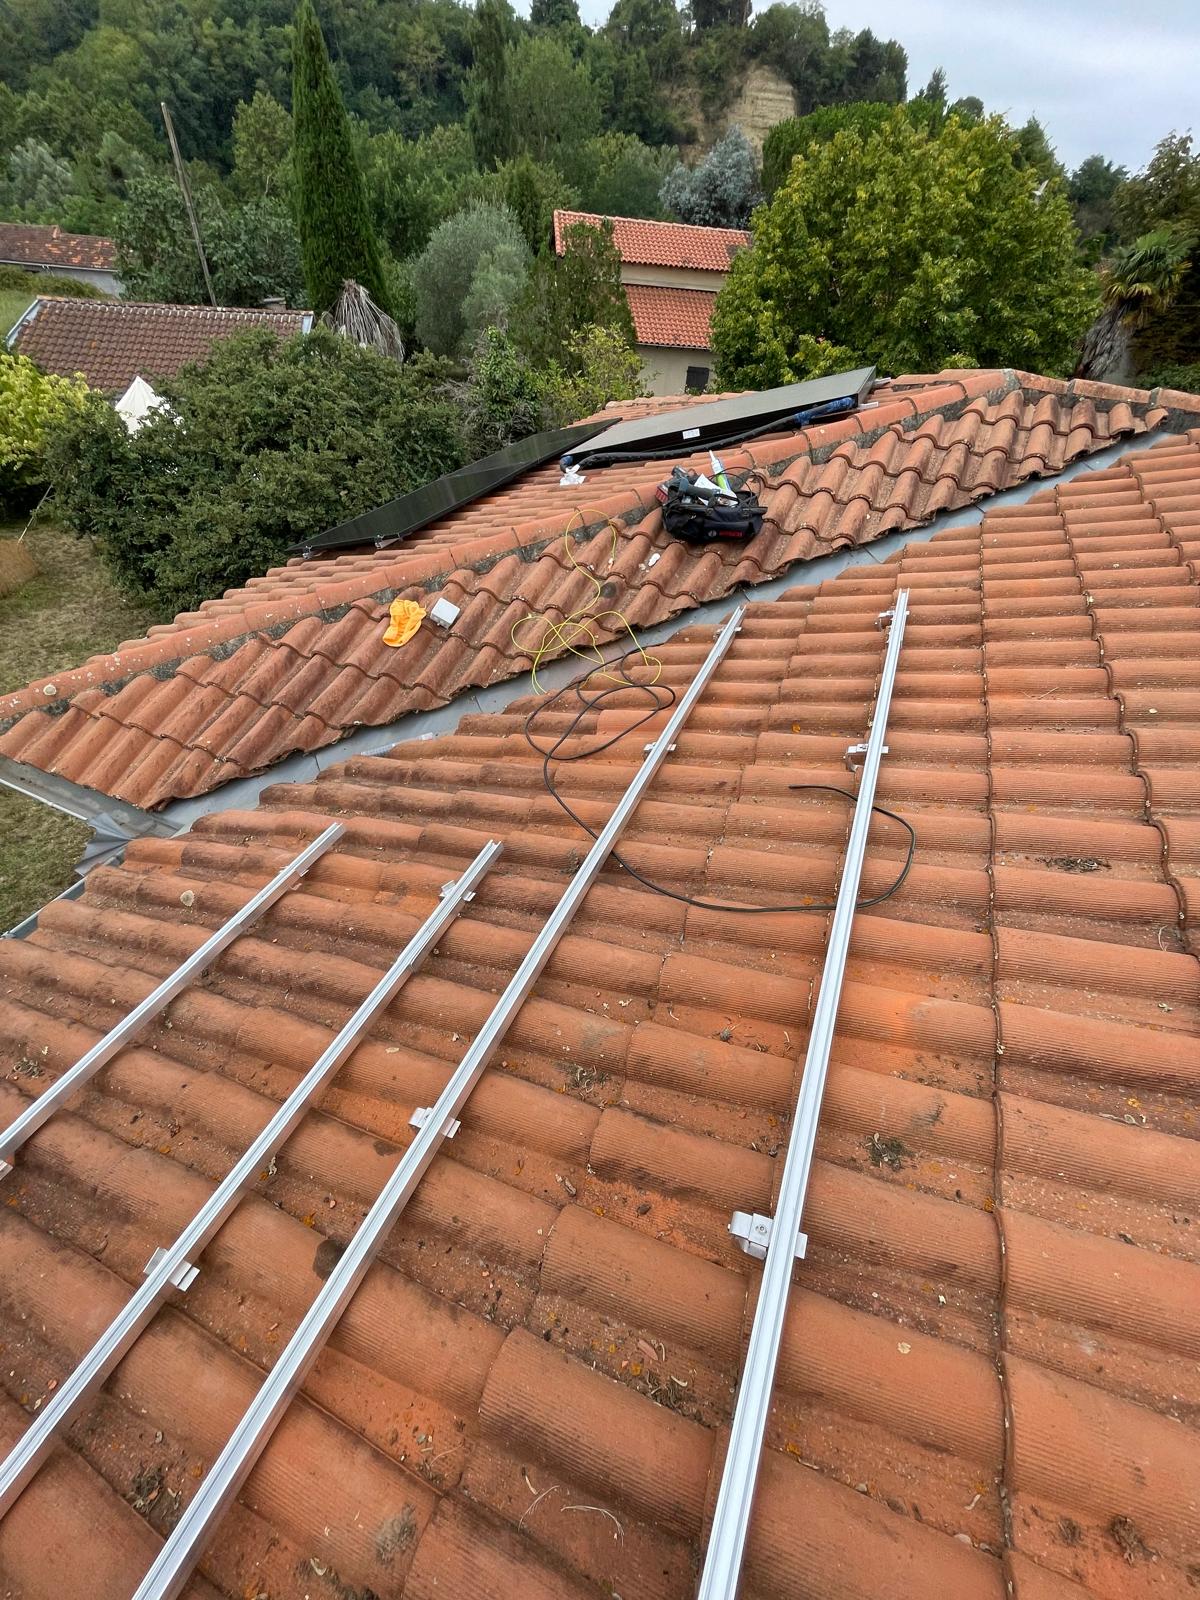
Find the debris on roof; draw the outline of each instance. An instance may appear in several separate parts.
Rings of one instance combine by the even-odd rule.
[[[793,783],[846,784],[846,746],[864,735],[886,639],[876,622],[904,586],[912,599],[877,798],[918,827],[918,858],[897,894],[856,919],[815,1163],[745,1567],[744,1594],[848,1600],[1097,1600],[1188,1593],[1200,1538],[1198,965],[1200,428],[1105,467],[750,612],[626,834],[622,852],[638,870],[684,895],[743,903],[826,900],[839,877],[846,804]],[[602,873],[485,1077],[206,1554],[194,1595],[340,1593],[692,1600],[760,1268],[729,1237],[732,1211],[770,1211],[827,932],[823,915],[729,916],[654,894],[613,865]],[[1,1439],[9,1444],[141,1278],[148,1255],[190,1217],[488,837],[505,839],[503,859],[210,1249],[195,1285],[140,1338],[101,1398],[0,1526],[0,1568],[27,1600],[129,1595],[409,1143],[413,1109],[431,1104],[580,861],[587,840],[544,792],[541,759],[520,736],[531,701],[463,721],[455,734],[332,766],[312,783],[268,788],[258,809],[209,815],[187,836],[132,843],[122,866],[97,868],[80,899],[47,907],[31,939],[0,941],[0,1015],[15,1067],[0,1089],[6,1123],[334,817],[347,831],[304,881],[26,1147],[0,1210]],[[936,427],[805,457],[794,493],[832,465],[824,527],[846,513],[845,487],[904,494],[889,468],[949,448],[969,487],[1029,459],[1058,464],[1098,427],[1154,426],[1161,404],[1055,389],[999,417],[971,395]],[[642,730],[556,777],[587,822],[604,821],[641,759]],[[656,646],[666,684],[682,690],[713,641],[691,628]],[[864,894],[895,880],[904,833],[882,819],[869,838]],[[602,743],[644,714],[631,700],[584,716],[580,740]]]
[[[640,629],[820,555],[921,524],[1031,478],[1052,477],[1073,461],[1149,429],[1200,422],[1200,398],[998,372],[955,372],[895,380],[874,410],[722,452],[726,469],[756,492],[767,509],[760,535],[730,548],[691,548],[665,536],[654,492],[673,462],[610,467],[575,493],[559,487],[557,466],[542,469],[383,550],[365,549],[284,565],[78,668],[0,698],[0,754],[149,809],[270,767],[291,753],[325,748],[361,726],[381,726],[529,669],[530,659],[512,644],[512,623],[529,612],[568,615],[590,590],[576,563],[601,577],[612,605]],[[428,605],[440,596],[461,611],[448,630],[425,629],[401,652],[382,645],[390,605],[397,597]],[[565,560],[562,536],[570,527],[574,562]],[[708,469],[707,452],[678,464]],[[611,520],[623,531],[613,556]]]
[[[10,334],[10,349],[35,361],[44,371],[69,376],[81,373],[91,388],[112,394],[123,392],[138,374],[153,379],[173,376],[184,364],[204,360],[215,341],[250,328],[266,327],[284,339],[311,327],[311,313],[304,311],[209,307],[39,296]]]

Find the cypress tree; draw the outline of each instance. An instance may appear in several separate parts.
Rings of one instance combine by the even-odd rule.
[[[332,308],[344,279],[356,280],[384,310],[390,310],[378,245],[369,217],[363,180],[354,152],[347,113],[331,67],[321,27],[310,0],[302,0],[296,13],[293,52],[293,155],[296,189],[296,208],[304,275],[311,309],[319,313]]]
[[[508,70],[508,62],[511,12],[505,0],[479,0],[474,33],[474,60],[470,78],[468,125],[479,166],[486,171],[499,166],[516,154]]]

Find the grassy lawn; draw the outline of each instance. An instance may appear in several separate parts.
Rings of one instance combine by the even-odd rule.
[[[0,339],[7,335],[13,324],[30,303],[31,295],[25,291],[10,291],[0,290]]]
[[[30,681],[79,665],[88,656],[114,647],[121,641],[139,636],[157,618],[125,600],[104,571],[88,544],[55,528],[33,526],[26,539],[39,574],[0,600],[0,693],[22,687]],[[88,834],[87,826],[0,788],[0,933],[7,929],[67,887]],[[0,526],[0,537],[15,537],[20,528]]]

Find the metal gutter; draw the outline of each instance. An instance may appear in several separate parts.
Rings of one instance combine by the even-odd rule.
[[[730,1228],[749,1253],[766,1257],[698,1594],[698,1600],[735,1600],[749,1525],[779,1350],[788,1309],[794,1259],[806,1255],[807,1239],[801,1224],[855,913],[879,769],[908,608],[908,590],[897,594],[870,730],[863,755],[863,769],[827,945],[826,956],[788,1148],[773,1218],[736,1213]]]
[[[395,1223],[447,1136],[451,1135],[463,1107],[599,873],[740,626],[743,608],[738,609],[727,623],[618,804],[434,1106],[421,1119],[418,1132],[332,1272],[136,1592],[134,1600],[173,1600],[184,1586],[219,1517],[233,1501]]]
[[[11,350],[21,329],[35,319],[40,309],[43,297],[39,295],[33,298],[30,303],[13,324],[5,338],[5,349]]]
[[[502,845],[490,840],[459,878],[443,887],[441,903],[426,919],[390,967],[170,1248],[156,1249],[147,1264],[145,1281],[33,1421],[0,1467],[0,1517],[6,1514],[50,1451],[58,1431],[99,1388],[157,1312],[172,1287],[186,1292],[197,1275],[200,1255],[305,1116],[315,1100],[354,1049],[374,1017],[388,1005],[433,948],[502,851]]]
[[[331,824],[164,980],[147,997],[67,1070],[0,1134],[0,1177],[11,1170],[20,1147],[83,1085],[87,1082],[200,974],[252,923],[293,886],[344,832],[342,823]]]

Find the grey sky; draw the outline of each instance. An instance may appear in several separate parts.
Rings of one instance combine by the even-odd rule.
[[[1200,63],[1200,0],[1154,0],[1153,5],[1125,0],[920,0],[904,6],[893,0],[825,0],[829,27],[871,28],[878,36],[897,38],[908,52],[910,93],[918,90],[938,64],[947,72],[951,98],[972,94],[1018,123],[1037,113],[1068,170],[1096,151],[1133,170],[1143,165],[1162,134],[1200,124],[1197,68]],[[612,0],[581,0],[581,14],[592,24],[607,15]]]

